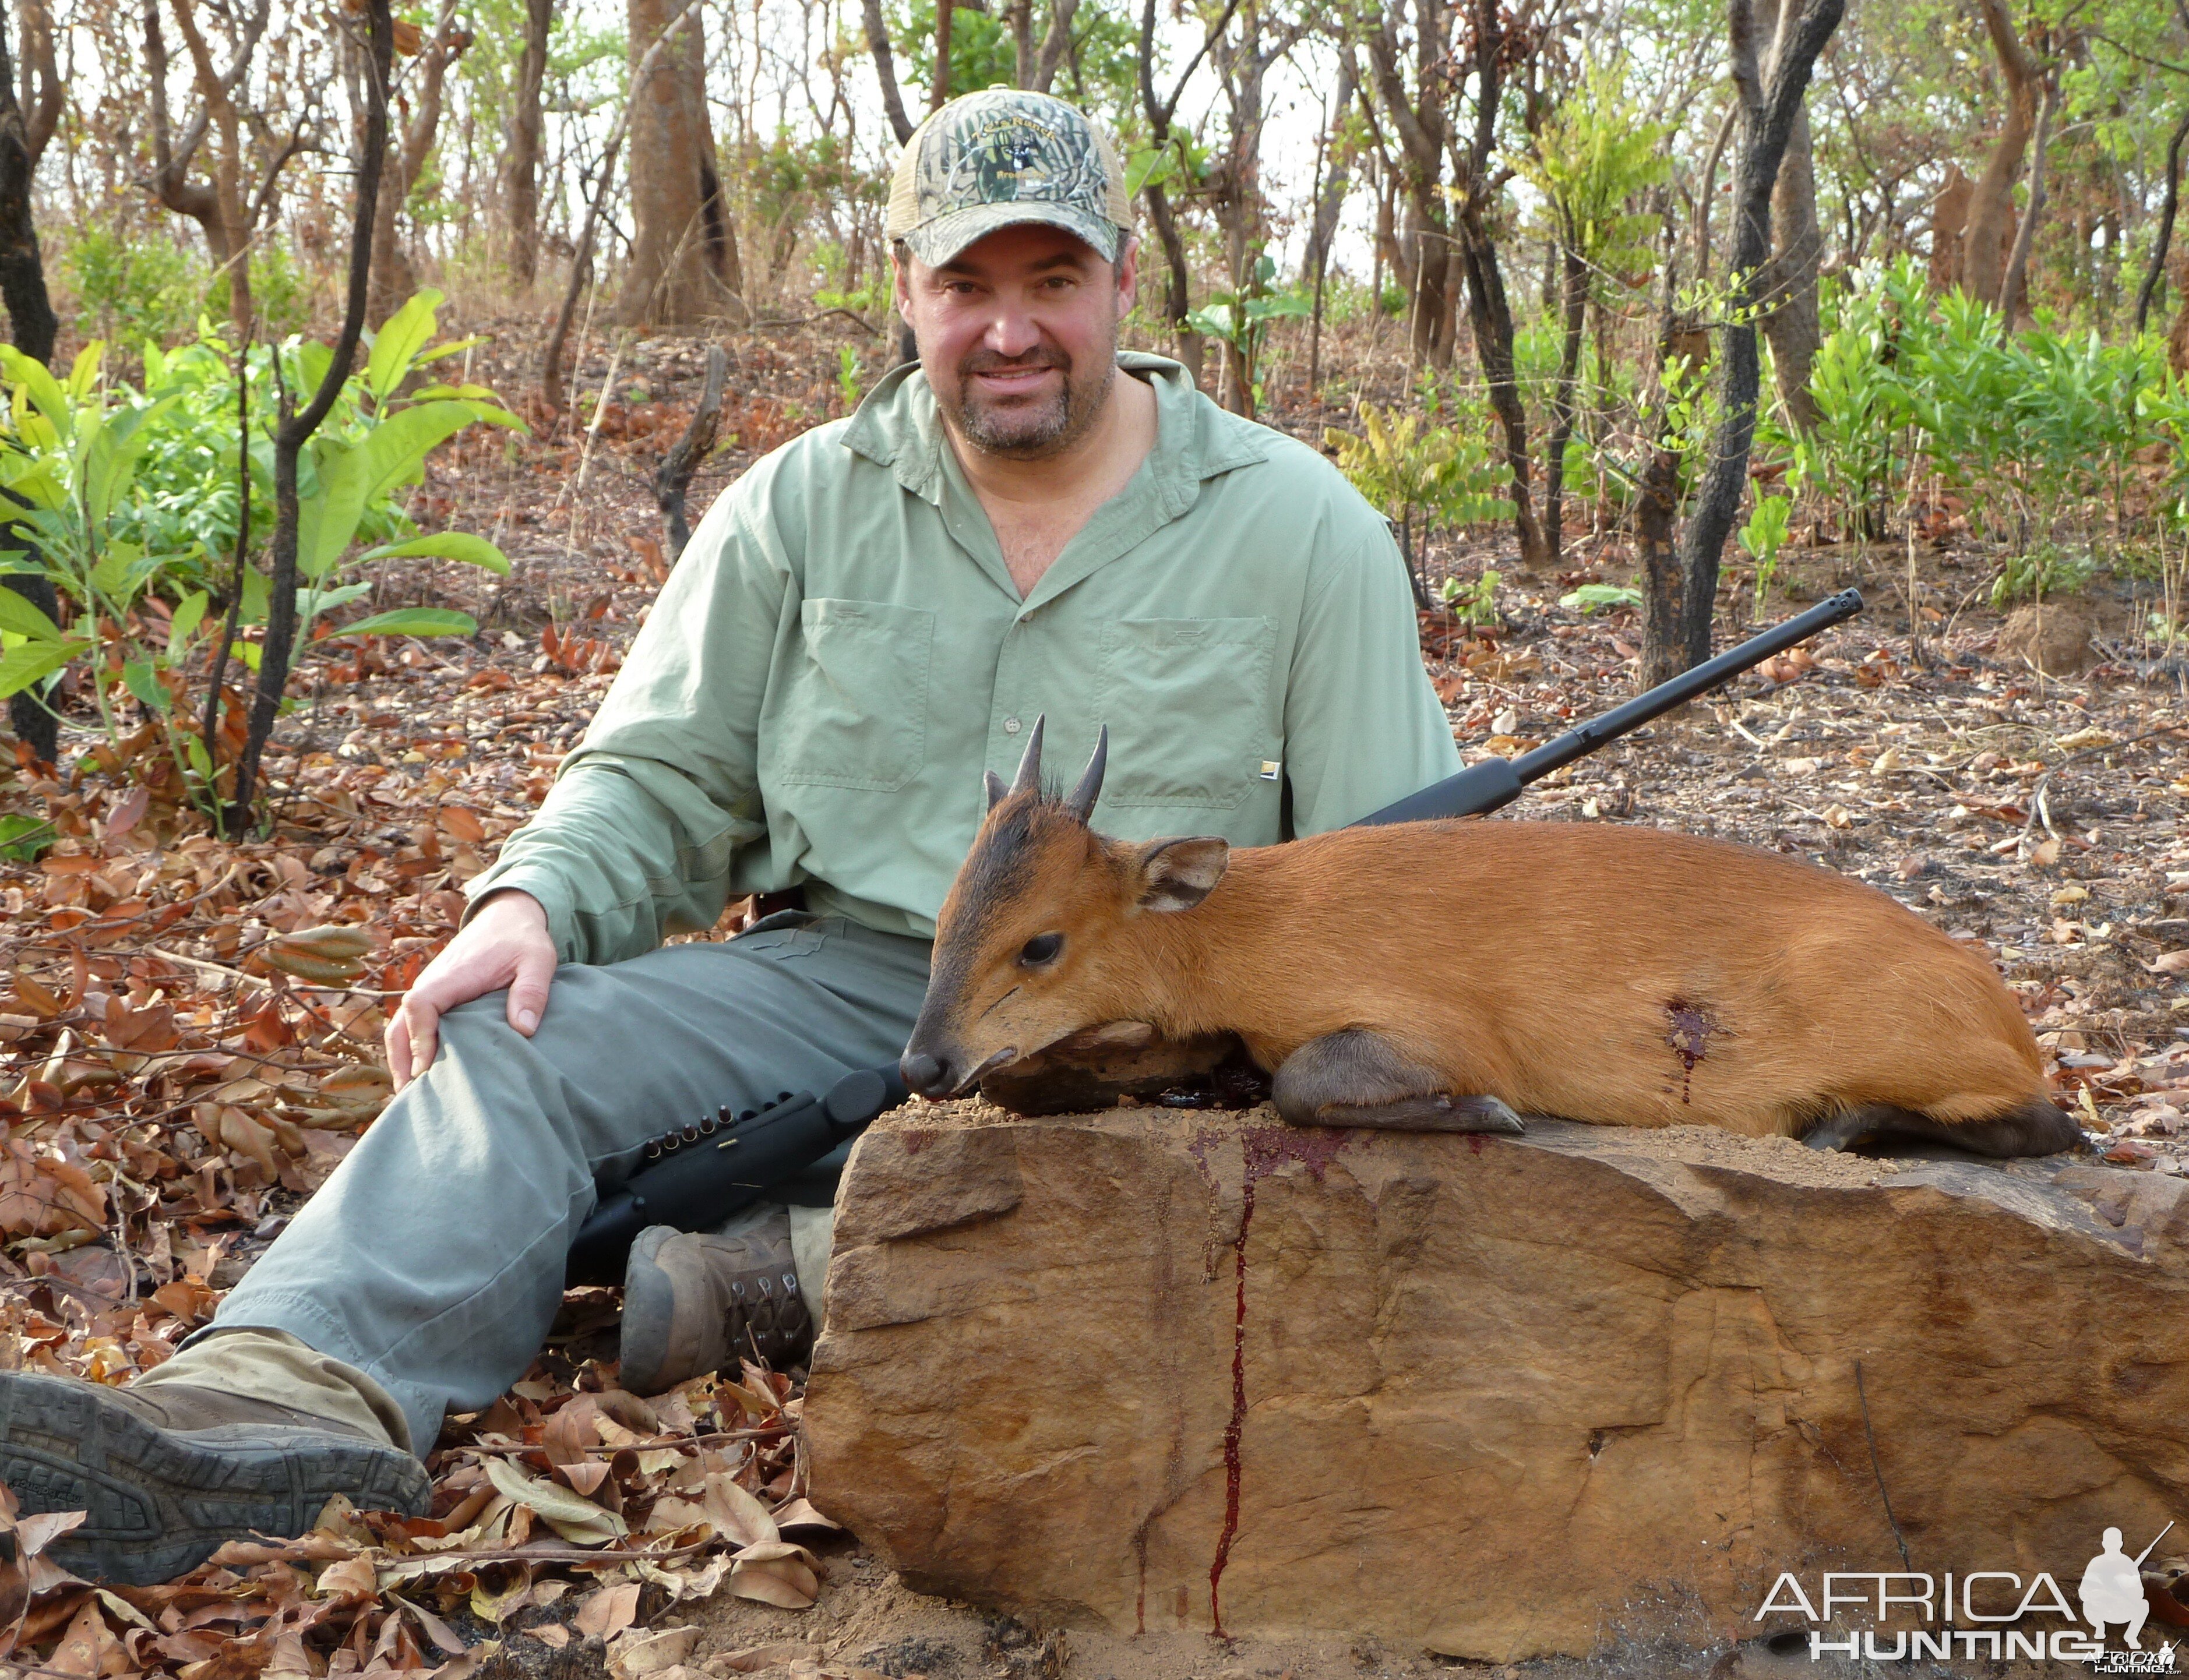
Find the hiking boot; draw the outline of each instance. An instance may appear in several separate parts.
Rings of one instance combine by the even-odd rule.
[[[329,1420],[278,1405],[178,1383],[137,1391],[71,1378],[0,1372],[0,1475],[26,1513],[85,1510],[88,1519],[47,1549],[57,1563],[83,1575],[131,1586],[159,1585],[189,1571],[225,1541],[257,1534],[286,1538],[307,1532],[333,1494],[345,1494],[359,1507],[422,1515],[430,1504],[431,1487],[421,1463],[409,1453]]]
[[[642,1395],[659,1394],[710,1371],[736,1370],[741,1355],[779,1369],[805,1359],[812,1342],[813,1323],[798,1283],[793,1260],[788,1213],[778,1209],[772,1216],[744,1225],[730,1236],[682,1232],[665,1225],[648,1228],[634,1242],[627,1264],[621,1334],[621,1380],[627,1390]]]

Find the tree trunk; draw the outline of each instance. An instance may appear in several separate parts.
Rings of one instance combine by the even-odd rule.
[[[2001,283],[2000,306],[2004,328],[2011,333],[2018,320],[2027,314],[2027,280],[2031,248],[2045,201],[2045,165],[2049,132],[2056,99],[2049,82],[2044,88],[2031,147],[2026,206],[2016,234],[2005,273]]]
[[[1532,502],[1530,461],[1524,404],[1518,387],[1514,354],[1514,326],[1495,251],[1477,206],[1463,200],[1458,218],[1461,257],[1466,269],[1468,312],[1477,356],[1502,438],[1522,570],[1536,572],[1548,565],[1553,557]]]
[[[704,88],[704,55],[700,14],[691,12],[684,26],[654,59],[642,85],[633,85],[628,150],[634,233],[619,314],[628,325],[692,324],[726,312],[742,320],[741,276],[734,236],[716,175]],[[638,65],[678,11],[674,0],[627,0],[632,64]]]
[[[885,110],[899,146],[908,143],[915,128],[905,110],[880,0],[863,0],[863,22],[868,48],[874,63]]]
[[[1971,297],[2005,308],[2002,288],[2015,221],[2012,194],[2033,128],[2037,104],[2036,71],[2014,29],[2004,0],[1977,0],[2007,89],[2006,110],[2003,126],[1983,173],[1974,184],[1962,237],[1960,281]]]
[[[194,0],[174,0],[176,18],[192,60],[199,95],[220,135],[211,205],[221,229],[215,272],[229,284],[229,316],[238,342],[249,341],[254,328],[254,314],[249,274],[250,221],[245,211],[243,173],[246,164],[241,119],[231,95],[237,72],[247,63],[251,46],[240,49],[235,68],[227,77],[218,71],[191,10]],[[208,244],[212,244],[212,229],[207,229]]]
[[[29,140],[25,114],[17,99],[9,51],[9,20],[5,0],[0,0],[0,297],[9,316],[12,343],[22,353],[43,364],[51,360],[58,332],[58,320],[49,300],[32,209],[31,189],[36,161]]]
[[[1543,535],[1547,563],[1554,568],[1562,557],[1565,454],[1576,425],[1579,365],[1583,348],[1589,287],[1587,268],[1576,246],[1574,230],[1569,227],[1558,242],[1561,261],[1563,339],[1559,367],[1553,402],[1553,421],[1546,451]]]
[[[1728,269],[1734,294],[1719,358],[1719,421],[1682,543],[1682,639],[1686,665],[1709,658],[1720,557],[1745,489],[1760,378],[1760,361],[1754,318],[1760,303],[1759,284],[1771,246],[1772,201],[1780,165],[1815,62],[1843,14],[1845,0],[1801,0],[1800,8],[1778,32],[1777,44],[1762,74],[1745,74],[1743,65],[1756,65],[1756,34],[1750,0],[1728,0],[1729,24],[1741,109]]]
[[[1409,268],[1413,282],[1409,309],[1410,352],[1415,361],[1442,370],[1451,365],[1452,347],[1447,323],[1453,319],[1457,306],[1450,282],[1451,257],[1454,248],[1451,233],[1445,224],[1441,186],[1427,194],[1416,190],[1410,218],[1412,224]]]
[[[525,0],[525,32],[518,70],[514,100],[505,130],[507,150],[500,170],[507,223],[509,268],[512,282],[520,291],[529,292],[537,279],[539,252],[539,171],[543,149],[543,86],[554,13],[554,0]]]
[[[1476,354],[1503,437],[1522,570],[1538,571],[1551,563],[1554,553],[1533,506],[1524,403],[1516,383],[1515,330],[1495,243],[1488,226],[1490,172],[1496,155],[1495,125],[1501,101],[1502,71],[1509,42],[1509,18],[1495,0],[1473,0],[1473,35],[1477,120],[1468,153],[1455,158],[1457,252],[1465,269],[1469,317]]]
[[[1760,322],[1772,351],[1778,394],[1790,422],[1800,434],[1813,431],[1818,416],[1809,387],[1812,366],[1821,341],[1819,280],[1824,241],[1818,220],[1813,144],[1805,104],[1797,112],[1779,167],[1773,197],[1773,245],[1770,265],[1770,295],[1774,305]],[[1758,8],[1758,36],[1775,38],[1778,6],[1775,0]],[[1762,22],[1768,9],[1772,25],[1767,30]]]
[[[32,167],[37,165],[58,125],[65,98],[57,65],[52,16],[43,0],[23,0],[18,8],[21,20],[21,46],[17,71],[25,133],[24,142]]]
[[[1185,324],[1190,309],[1190,272],[1181,235],[1161,182],[1149,182],[1143,193],[1166,262],[1166,279],[1163,318],[1170,331],[1180,360],[1185,364],[1197,387],[1202,384],[1204,375],[1204,341]]]
[[[1349,192],[1355,155],[1352,147],[1340,139],[1357,88],[1357,70],[1349,50],[1341,55],[1338,85],[1329,108],[1330,115],[1321,142],[1328,161],[1314,201],[1311,223],[1301,270],[1301,286],[1312,287],[1326,272],[1346,198]]]
[[[367,319],[376,329],[418,289],[416,271],[399,242],[400,218],[434,144],[448,69],[470,45],[472,37],[453,28],[455,3],[446,3],[419,57],[416,96],[412,115],[399,142],[392,142],[390,161],[377,195]]]
[[[2149,313],[2164,272],[2179,206],[2182,151],[2186,141],[2189,141],[2189,112],[2186,112],[2170,135],[2167,156],[2165,194],[2148,267],[2138,291],[2134,328],[2140,337],[2147,329]]]
[[[1683,602],[1683,578],[1673,542],[1673,528],[1678,497],[1678,455],[1659,448],[1644,472],[1633,515],[1640,561],[1637,580],[1642,595],[1640,668],[1636,682],[1637,691],[1644,691],[1670,680],[1687,666]]]
[[[251,826],[259,766],[279,715],[295,648],[300,531],[299,467],[303,449],[325,418],[354,366],[365,320],[376,204],[388,150],[388,121],[385,93],[392,67],[393,30],[389,0],[365,0],[370,59],[364,84],[367,113],[359,157],[344,320],[317,390],[303,411],[290,411],[286,398],[275,430],[273,468],[275,499],[268,615],[246,740],[237,761],[234,801],[227,813],[226,833],[239,837]]]
[[[1963,236],[1975,186],[1956,165],[1949,165],[1944,184],[1932,201],[1929,280],[1932,289],[1943,293],[1962,284],[1961,261]]]
[[[59,322],[48,298],[31,205],[31,187],[35,164],[9,55],[10,24],[4,0],[0,0],[0,301],[5,301],[14,348],[42,364],[52,359]],[[57,721],[32,691],[25,689],[10,697],[9,718],[13,733],[39,760],[52,762],[59,757]],[[5,577],[5,585],[52,619],[58,613],[57,591],[49,578],[18,574]],[[30,546],[29,558],[37,557],[26,531],[10,526],[4,531],[8,544]]]
[[[1051,92],[1056,73],[1070,51],[1072,44],[1071,31],[1079,0],[1052,0],[1049,20],[1033,67],[1032,90],[1045,93]]]
[[[939,110],[950,96],[950,57],[954,11],[953,0],[936,0],[936,37],[934,69],[930,82],[930,112]]]
[[[1036,51],[1032,23],[1032,0],[1009,0],[1005,14],[1014,45],[1014,88],[1027,89],[1032,88],[1036,69]]]

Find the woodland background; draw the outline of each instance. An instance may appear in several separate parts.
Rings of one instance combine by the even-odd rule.
[[[849,409],[901,355],[881,228],[888,168],[909,125],[948,93],[1004,82],[1074,98],[1119,134],[1140,220],[1144,286],[1126,340],[1178,356],[1217,400],[1321,446],[1394,523],[1417,597],[1423,658],[1468,757],[1518,752],[1824,592],[1861,585],[1864,616],[1531,791],[1530,815],[1670,824],[1773,847],[1861,877],[1994,957],[2037,1027],[2060,1098],[2115,1165],[2189,1170],[2189,845],[2181,834],[2189,472],[2189,270],[2175,237],[2189,110],[2189,7],[2152,0],[1598,0],[1598,4],[1259,0],[459,0],[396,10],[385,0],[4,0],[0,76],[0,1363],[121,1382],[170,1355],[387,1102],[379,1026],[461,914],[461,888],[545,795],[706,501],[768,449]],[[0,1516],[0,1660],[82,1677],[173,1671],[190,1680],[427,1668],[615,1673],[1061,1672],[1055,1635],[921,1609],[806,1502],[798,1372],[728,1372],[648,1400],[616,1383],[613,1291],[576,1291],[540,1365],[489,1411],[450,1421],[427,1519],[334,1511],[298,1542],[235,1547],[168,1587],[99,1592],[47,1556],[70,1515]],[[1417,1666],[1356,1649],[1344,1672]]]

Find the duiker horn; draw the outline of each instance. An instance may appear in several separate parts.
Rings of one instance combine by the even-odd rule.
[[[1045,719],[1044,716],[1038,716],[1032,728],[1020,766],[1010,790],[1011,794],[1039,790],[1043,738]]]
[[[1066,800],[1066,808],[1083,823],[1089,821],[1101,789],[1106,768],[1107,731],[1105,724],[1100,728],[1097,743],[1089,762],[1080,780]]]

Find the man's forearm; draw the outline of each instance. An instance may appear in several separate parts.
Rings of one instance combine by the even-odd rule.
[[[597,964],[622,960],[654,948],[668,934],[710,926],[727,901],[729,868],[737,844],[761,834],[761,824],[732,817],[675,770],[654,761],[595,755],[570,765],[534,820],[511,837],[495,864],[470,885],[473,911],[493,893],[519,890],[539,902],[560,959]]]

